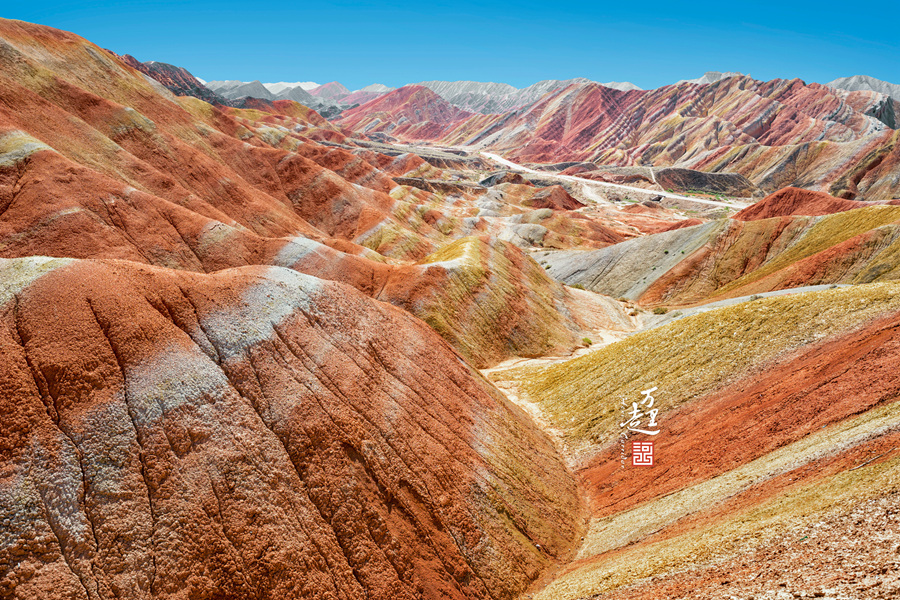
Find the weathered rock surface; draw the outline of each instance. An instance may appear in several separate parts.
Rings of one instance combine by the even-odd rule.
[[[732,217],[737,220],[750,221],[776,217],[799,215],[812,216],[821,216],[863,207],[869,205],[864,202],[836,198],[824,193],[794,188],[785,188],[740,211]]]
[[[444,144],[486,146],[519,163],[558,163],[562,161],[588,161],[605,165],[673,167],[716,173],[739,173],[767,193],[791,185],[871,200],[889,199],[900,192],[900,182],[896,178],[895,164],[898,133],[888,125],[889,98],[876,92],[847,92],[795,79],[764,82],[744,76],[729,76],[710,83],[681,83],[652,90],[616,90],[591,82],[574,80],[544,90],[532,105],[495,115],[456,115],[432,127],[412,127],[405,124],[409,117],[399,105],[388,110],[363,105],[343,124],[359,131],[386,131],[403,140],[437,140]]]
[[[786,216],[749,220],[723,219],[637,238],[598,250],[539,253],[536,258],[549,265],[548,274],[569,285],[577,284],[612,297],[625,297],[649,305],[685,305],[809,285],[890,281],[900,278],[897,260],[900,242],[900,207],[885,205],[866,206],[823,216]],[[788,190],[764,201],[761,210],[809,212],[803,209],[811,198],[813,207],[844,208],[842,200],[823,196],[809,196],[808,191]]]
[[[338,122],[341,126],[364,134],[385,133],[395,137],[404,136],[410,139],[426,140],[439,138],[454,124],[460,122],[473,115],[449,103],[429,89],[421,86],[405,86],[374,99],[358,107],[345,111]]]
[[[498,171],[500,172],[493,173],[481,181],[479,182],[483,186],[490,187],[504,183],[510,183],[524,185],[528,184],[527,181],[521,174],[509,171]]]
[[[711,193],[737,197],[747,198],[761,195],[758,189],[752,182],[742,175],[735,173],[707,173],[690,169],[672,168],[664,168],[655,172],[655,181],[665,189],[673,189],[679,191],[689,191],[694,190]]]
[[[900,343],[900,306],[897,283],[883,283],[755,300],[689,317],[639,334],[590,354],[544,368],[524,367],[490,375],[542,407],[541,413],[582,456],[578,473],[591,498],[592,520],[576,560],[562,568],[533,597],[542,600],[606,597],[623,598],[730,598],[759,593],[778,598],[783,590],[797,596],[889,598],[898,583],[893,574],[900,542],[889,507],[897,502],[900,434],[900,380],[893,366]],[[654,441],[654,465],[632,466],[632,441]],[[644,412],[636,429],[658,430],[658,435],[623,430],[633,402]],[[651,390],[657,425],[648,426],[643,390]]]
[[[548,440],[421,321],[342,286],[279,268],[255,267],[202,275],[116,262],[28,259],[3,260],[0,383],[4,417],[0,426],[0,517],[3,523],[0,557],[0,590],[9,598],[512,598],[550,561],[569,552],[577,503],[573,483]]]
[[[0,598],[167,598],[182,600],[264,598],[469,599],[707,596],[769,594],[779,578],[794,593],[808,593],[817,568],[836,585],[815,592],[862,596],[895,589],[896,521],[884,508],[896,503],[900,412],[896,358],[900,339],[900,208],[886,205],[898,182],[898,137],[886,131],[893,109],[882,94],[720,74],[650,92],[581,82],[542,82],[531,88],[536,104],[502,116],[468,113],[425,88],[366,89],[377,112],[353,112],[364,134],[330,123],[308,105],[307,84],[262,84],[274,98],[247,97],[216,107],[202,100],[189,73],[170,66],[141,70],[71,34],[20,22],[0,21],[0,499]],[[446,141],[449,135],[541,160],[554,155],[550,170],[641,186],[646,203],[603,202],[585,182],[542,174],[484,180],[490,164],[470,148],[392,145],[397,138]],[[706,222],[651,201],[659,185],[741,195],[755,192],[745,176],[768,188],[789,181],[880,201],[865,203],[789,188],[729,219]],[[621,469],[622,402],[658,384],[658,464],[648,469]],[[870,546],[849,553],[820,533],[789,537],[820,525],[849,541],[864,534]],[[485,109],[507,92],[474,85],[458,101]],[[346,88],[320,85],[321,102],[340,111]],[[508,399],[474,368],[502,383]]]
[[[523,205],[537,209],[547,209],[567,211],[582,208],[586,205],[571,196],[563,187],[556,185],[539,190],[530,198],[523,201]]]
[[[160,83],[173,93],[180,96],[190,96],[198,98],[212,104],[226,104],[227,100],[204,85],[186,69],[169,64],[155,61],[142,62],[130,55],[118,56],[123,62]]]
[[[580,345],[583,336],[598,328],[628,332],[633,326],[620,304],[609,298],[594,294],[576,298],[569,289],[550,278],[542,267],[511,243],[484,237],[467,237],[452,243],[415,265],[394,269],[376,297],[408,310],[430,325],[477,367],[489,367],[513,356],[532,357],[570,352]],[[599,314],[605,315],[599,323],[594,316]]]

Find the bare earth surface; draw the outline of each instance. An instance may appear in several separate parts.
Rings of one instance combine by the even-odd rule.
[[[578,81],[505,119],[455,108],[425,87],[407,86],[360,105],[333,123],[294,99],[252,98],[224,105],[184,68],[149,65],[110,53],[71,33],[0,18],[0,600],[483,600],[897,598],[900,549],[900,206],[891,206],[900,154],[896,131],[870,113],[884,100],[877,93],[836,92],[797,80],[762,82],[743,77],[680,86],[670,109],[666,91],[616,90]],[[621,447],[625,409],[652,387],[659,435],[634,431]],[[631,442],[654,441],[654,465],[633,467]],[[769,197],[729,218],[744,202],[721,201],[726,186],[735,197],[769,191]],[[347,91],[334,82],[315,93],[336,97]]]

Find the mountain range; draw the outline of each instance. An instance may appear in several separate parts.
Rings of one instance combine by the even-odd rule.
[[[680,167],[703,171],[740,173],[767,192],[790,184],[848,197],[892,198],[900,194],[896,170],[900,153],[892,98],[871,90],[847,92],[796,80],[757,81],[745,76],[731,76],[709,84],[684,83],[647,91],[637,90],[621,91],[579,80],[545,94],[538,101],[515,111],[493,115],[460,113],[453,104],[417,85],[397,90],[341,114],[335,123],[369,135],[378,133],[408,142],[426,142],[490,150],[513,160],[527,163],[586,162],[598,165]],[[415,97],[415,109],[410,113],[405,103]]]
[[[275,97],[260,82],[211,86],[233,99],[252,92],[267,100],[285,97],[318,108],[337,123],[368,134],[387,135],[398,140],[484,148],[521,162],[590,162],[598,165],[677,167],[703,171],[740,173],[768,193],[786,185],[809,187],[845,197],[870,196],[875,198],[900,196],[900,183],[891,173],[897,161],[896,134],[900,104],[892,95],[898,86],[865,77],[844,78],[823,86],[795,80],[758,81],[738,73],[707,72],[703,77],[652,90],[641,90],[630,84],[597,84],[584,79],[542,81],[523,89],[497,83],[429,81],[395,90],[379,87],[352,93],[336,83],[318,87],[318,95],[310,98],[299,87],[293,96],[287,87]],[[427,97],[407,90],[424,87],[435,94]]]
[[[260,599],[543,600],[686,598],[892,598],[900,596],[900,371],[900,213],[897,132],[889,123],[893,98],[883,93],[729,74],[649,90],[617,89],[585,80],[541,82],[530,103],[493,115],[455,105],[425,84],[351,91],[338,84],[223,82],[214,91],[183,68],[112,53],[71,32],[0,18],[0,574],[0,598],[214,600]],[[443,93],[515,103],[529,95],[500,84],[435,84]],[[334,111],[330,119],[288,95],[302,93]],[[378,94],[358,106],[340,104],[354,94]]]

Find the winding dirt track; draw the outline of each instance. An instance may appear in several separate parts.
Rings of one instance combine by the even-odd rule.
[[[604,187],[642,193],[652,193],[666,198],[728,208],[743,209],[750,205],[744,203],[736,202],[727,203],[684,196],[664,191],[658,191],[612,183],[592,181],[573,176],[555,174],[538,171],[512,162],[495,154],[486,152],[479,152],[482,156],[501,164],[511,169],[533,174],[538,174],[544,177],[566,181],[582,185],[586,196],[593,199],[595,198],[592,191],[588,192],[590,187]]]

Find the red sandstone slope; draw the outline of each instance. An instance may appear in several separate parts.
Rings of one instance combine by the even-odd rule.
[[[580,535],[579,492],[548,437],[442,341],[436,331],[480,364],[572,346],[585,304],[607,334],[623,311],[619,302],[562,286],[528,255],[511,243],[609,246],[592,268],[616,267],[641,300],[703,299],[733,283],[773,287],[803,281],[890,278],[900,247],[899,209],[877,206],[816,218],[798,216],[712,223],[632,243],[590,217],[564,189],[501,184],[472,200],[394,185],[379,169],[422,169],[413,159],[314,144],[311,135],[343,136],[295,103],[250,103],[241,109],[218,109],[193,98],[174,99],[77,36],[1,21],[0,95],[0,256],[52,254],[125,260],[0,259],[0,521],[0,596],[20,598],[515,598],[550,565],[567,562]],[[792,486],[814,485],[807,506],[848,493],[814,486],[848,474],[850,495],[896,490],[896,471],[876,479],[896,447],[897,286],[827,291],[805,311],[794,311],[803,299],[762,300],[673,329],[660,329],[574,361],[609,358],[586,372],[555,370],[556,406],[542,406],[560,431],[585,429],[611,440],[619,399],[607,381],[636,385],[650,370],[662,377],[666,428],[659,470],[618,473],[618,449],[583,462],[580,482],[595,514],[580,559],[549,573],[563,576],[544,598],[586,598],[606,587],[706,561],[703,545],[723,547],[709,523],[769,530],[764,518],[745,518],[748,507],[784,524],[791,513],[763,502],[791,500]],[[722,488],[713,496],[691,490],[778,453],[782,445],[810,443],[795,470],[760,468],[742,488]],[[416,264],[391,264],[359,241],[405,260],[462,233],[492,233],[453,242]],[[663,209],[635,206],[626,211],[645,231],[669,226]],[[687,537],[681,564],[652,545]],[[564,578],[582,568],[601,572],[583,589]],[[605,577],[618,555],[637,560]],[[839,437],[844,426],[861,429],[856,438]],[[758,347],[794,350],[765,355]],[[367,296],[404,306],[408,313]]]
[[[537,256],[552,277],[569,285],[581,285],[596,292],[615,297],[625,297],[649,306],[686,306],[792,288],[816,285],[857,284],[900,279],[900,207],[881,203],[870,203],[864,206],[820,216],[787,215],[749,220],[723,219],[631,239],[605,248],[584,252],[547,252]],[[778,198],[785,199],[787,209],[801,212],[807,192],[789,190],[783,195],[776,195],[767,205],[769,210],[778,210]],[[813,196],[813,200],[829,205],[840,200]]]
[[[429,89],[421,86],[405,86],[363,104],[342,114],[338,122],[344,127],[366,133],[380,132],[411,139],[436,139],[448,131],[450,126],[473,115],[454,106]]]
[[[856,201],[837,198],[821,192],[815,192],[791,187],[783,189],[744,209],[735,214],[732,218],[743,221],[751,221],[769,218],[796,215],[817,216],[830,214],[867,206],[865,202]]]
[[[363,104],[379,97],[383,95],[383,92],[365,91],[359,90],[349,94],[341,99],[341,103],[348,105],[359,104]]]
[[[554,557],[568,553],[577,502],[572,481],[546,437],[473,371],[430,328],[401,310],[373,301],[346,287],[278,268],[256,267],[202,275],[114,262],[18,259],[0,261],[4,285],[0,302],[0,385],[4,418],[0,420],[1,492],[5,542],[0,551],[0,585],[6,598],[54,598],[511,598]]]
[[[335,101],[342,101],[346,96],[350,95],[350,90],[337,81],[333,81],[309,90],[309,92],[313,97],[323,98]]]
[[[697,315],[640,333],[600,351],[554,365],[491,373],[492,378],[518,385],[518,392],[540,405],[542,412],[585,457],[577,472],[590,496],[592,518],[577,559],[557,571],[533,597],[540,600],[569,600],[610,596],[617,598],[731,598],[751,587],[755,596],[838,597],[835,589],[850,591],[849,597],[894,598],[900,583],[893,575],[898,534],[889,511],[872,514],[877,524],[858,518],[872,502],[896,506],[900,468],[900,378],[894,365],[900,345],[900,317],[896,283],[858,286],[748,302]],[[622,447],[623,398],[640,402],[641,390],[651,388],[659,415],[656,436],[634,431]],[[819,527],[849,514],[858,516],[843,523],[841,542],[813,547],[805,540],[823,537]],[[631,466],[631,440],[654,442],[654,463],[649,466]],[[885,534],[862,545],[880,547],[875,553],[853,543],[872,526]],[[818,580],[806,565],[790,564],[798,556],[823,567]],[[673,584],[688,569],[699,589]],[[776,546],[788,556],[774,556],[765,550],[783,533]],[[888,575],[873,587],[869,573]],[[729,568],[743,574],[737,580]]]
[[[475,286],[450,299],[443,293],[453,270],[386,265],[386,254],[409,262],[470,231],[491,236],[486,261],[493,269],[495,256],[532,270],[540,269],[517,248],[504,246],[497,238],[565,247],[583,242],[597,248],[623,238],[577,213],[568,216],[559,211],[529,212],[527,206],[509,205],[510,219],[477,219],[463,232],[462,222],[476,211],[469,205],[448,206],[431,193],[400,187],[368,160],[389,168],[422,170],[426,163],[412,156],[393,158],[370,151],[319,145],[304,137],[310,130],[329,131],[319,115],[291,101],[270,102],[272,111],[213,107],[195,98],[173,98],[109,55],[100,53],[102,70],[89,60],[94,47],[73,35],[26,25],[5,22],[7,38],[23,49],[17,60],[1,64],[0,77],[9,83],[0,93],[16,111],[0,108],[0,194],[0,256],[10,258],[38,255],[80,258],[114,258],[169,268],[202,272],[249,265],[277,265],[350,285],[373,297],[382,293],[388,281],[406,275],[401,293],[386,294],[385,298],[426,318],[430,307],[411,298],[427,298],[449,310],[470,311],[482,288]],[[497,311],[512,318],[503,329],[482,328],[447,338],[479,364],[491,364],[519,353],[532,355],[552,350],[569,350],[578,344],[584,328],[576,309],[534,318],[540,311],[523,309],[535,284],[555,300],[538,303],[542,310],[562,308],[569,297],[560,285],[550,280],[516,284],[509,273],[491,274],[493,290],[505,290]],[[20,65],[48,69],[46,55],[34,51],[33,37],[49,48],[59,48],[69,66],[64,73],[82,82],[104,77],[96,86],[66,85],[54,74],[55,84],[31,90]],[[561,209],[578,205],[560,189],[549,188],[550,203]],[[86,87],[120,99],[122,103],[91,93]],[[529,198],[536,189],[525,187]]]
[[[355,165],[343,174],[373,187],[361,187],[293,152],[311,141],[294,130],[328,126],[316,122],[314,112],[287,101],[280,115],[233,109],[220,110],[195,99],[166,96],[135,71],[75,35],[17,22],[3,21],[0,30],[8,50],[0,60],[0,136],[4,149],[18,162],[47,147],[91,172],[80,176],[108,178],[199,214],[267,237],[306,235],[335,237],[357,242],[360,235],[372,236],[385,226],[396,232],[391,239],[404,240],[403,253],[424,256],[434,247],[424,237],[445,238],[426,224],[414,232],[392,214],[396,201],[383,192],[392,184],[367,163],[346,151],[332,151],[327,163],[335,165],[334,154],[345,154],[338,162]],[[28,164],[24,164],[24,180],[32,180],[31,194],[46,193],[57,202],[71,205],[71,199],[57,194],[59,187],[79,188],[77,179],[64,175],[65,168],[47,178]],[[41,212],[41,206],[11,202],[14,210]],[[33,214],[34,226],[63,226],[63,222],[39,221],[44,215]],[[43,74],[39,80],[28,74],[35,71]],[[88,213],[69,217],[65,219],[91,217]]]

